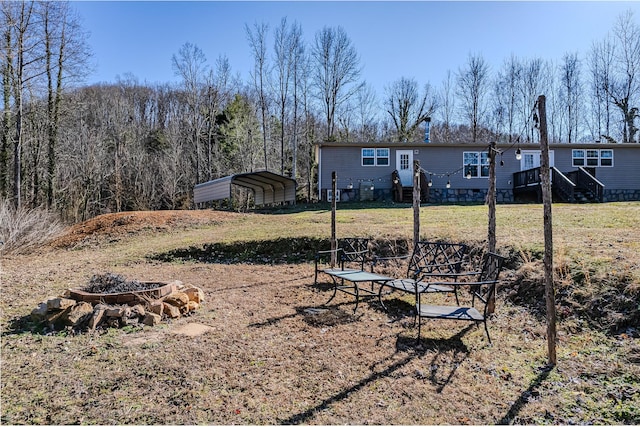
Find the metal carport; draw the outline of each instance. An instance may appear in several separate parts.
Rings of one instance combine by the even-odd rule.
[[[254,197],[255,205],[261,205],[285,202],[295,202],[296,190],[296,180],[267,171],[254,172],[238,174],[228,176],[196,185],[194,188],[194,204],[223,199],[231,198],[232,194],[231,189],[233,184],[252,190]]]

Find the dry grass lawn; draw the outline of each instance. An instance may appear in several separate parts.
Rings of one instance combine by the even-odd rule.
[[[541,205],[498,205],[498,234],[499,251],[512,257],[500,290],[497,312],[489,324],[493,345],[489,345],[483,329],[464,323],[428,321],[418,345],[408,296],[388,295],[389,313],[382,311],[375,299],[365,300],[352,315],[353,297],[339,294],[320,314],[308,309],[321,308],[332,293],[326,284],[314,288],[312,262],[270,263],[266,253],[259,262],[157,261],[152,256],[176,249],[257,240],[330,236],[330,213],[326,210],[293,210],[269,214],[198,211],[125,213],[105,216],[74,226],[51,246],[29,255],[5,255],[1,260],[1,424],[417,424],[640,424],[640,348],[636,324],[613,333],[574,313],[561,316],[557,345],[558,366],[547,370],[546,325],[534,301],[508,297],[516,280],[538,275],[542,236]],[[69,331],[47,333],[29,322],[29,313],[40,301],[86,283],[93,274],[111,272],[136,280],[181,280],[202,288],[208,300],[194,315],[154,327],[113,329],[75,334]],[[554,205],[554,244],[559,286],[566,290],[573,279],[593,287],[609,281],[627,281],[624,290],[638,301],[640,278],[637,261],[640,250],[640,202],[596,205]],[[358,235],[381,239],[411,238],[413,215],[410,207],[374,207],[367,209],[342,205],[337,215],[339,236]],[[486,235],[486,206],[423,206],[421,213],[423,238],[463,241],[481,245]],[[540,282],[529,285],[540,290]]]

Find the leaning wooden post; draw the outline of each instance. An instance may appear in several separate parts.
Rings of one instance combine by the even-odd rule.
[[[337,192],[337,174],[334,170],[332,173],[332,197],[331,220],[331,236],[330,240],[331,248],[331,256],[330,260],[331,268],[335,267],[337,260],[337,255],[336,251],[337,247],[336,234],[336,224]]]
[[[413,243],[414,247],[420,239],[420,197],[421,193],[420,184],[420,165],[419,160],[414,160],[413,187],[413,202],[414,224],[414,228]]]
[[[487,195],[488,213],[488,251],[495,253],[496,251],[496,174],[495,170],[496,166],[496,142],[491,142],[489,149],[489,186]],[[493,293],[490,297],[490,305],[488,305],[488,312],[492,314],[495,310],[495,302],[497,294],[497,287],[494,286]]]
[[[547,317],[547,327],[548,357],[550,365],[555,366],[557,362],[556,351],[556,318],[555,295],[553,276],[553,246],[552,223],[552,198],[550,174],[549,150],[547,129],[546,112],[546,100],[544,94],[538,97],[538,108],[540,123],[541,165],[541,179],[543,203],[544,237],[544,247],[545,293]]]
[[[487,197],[487,201],[489,213],[488,222],[488,248],[489,252],[496,252],[496,174],[495,170],[496,150],[496,142],[491,142],[489,150],[489,185]]]

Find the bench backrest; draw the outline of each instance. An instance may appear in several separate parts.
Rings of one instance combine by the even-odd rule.
[[[369,257],[369,243],[370,239],[357,237],[353,238],[344,238],[338,239],[337,244],[340,251],[339,255],[342,268],[344,268],[344,265],[350,263],[359,265],[361,270],[364,270],[364,265],[367,261]]]
[[[431,274],[452,274],[459,273],[461,269],[463,259],[468,249],[466,244],[438,242],[419,241],[415,244],[414,249],[408,264],[408,273],[407,277],[418,279],[420,274],[430,273]]]
[[[495,306],[495,291],[500,273],[506,260],[507,259],[495,253],[489,252],[484,257],[482,269],[479,273],[476,281],[482,284],[472,285],[471,289],[472,297],[472,306],[474,298],[479,298],[485,305],[485,316],[488,314],[493,313]]]

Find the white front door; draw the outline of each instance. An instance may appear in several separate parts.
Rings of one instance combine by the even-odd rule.
[[[412,171],[413,167],[413,150],[396,150],[396,169],[398,172],[403,187],[413,187],[413,175]]]
[[[521,171],[535,168],[540,167],[541,161],[541,150],[522,150],[521,167]],[[550,167],[554,167],[554,151],[550,149],[549,154],[549,159]]]

